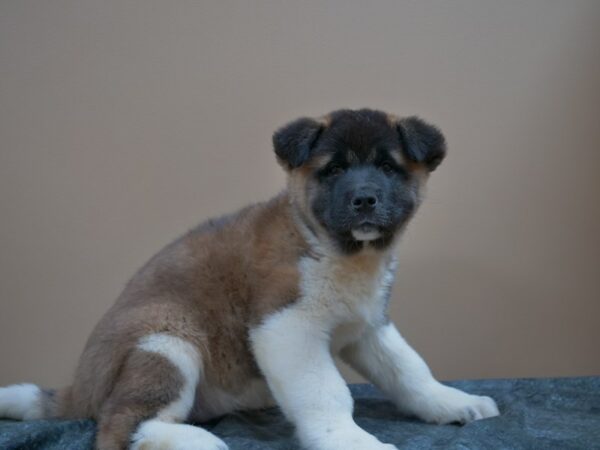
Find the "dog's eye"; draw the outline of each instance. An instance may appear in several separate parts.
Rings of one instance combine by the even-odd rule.
[[[390,173],[394,170],[391,164],[387,162],[386,162],[381,165],[381,170],[386,173]]]
[[[332,165],[328,170],[328,175],[331,176],[338,176],[344,173],[344,169],[341,166],[337,165]]]

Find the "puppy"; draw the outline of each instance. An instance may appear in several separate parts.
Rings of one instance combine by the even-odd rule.
[[[288,175],[288,188],[275,198],[198,226],[159,252],[134,277],[92,333],[86,345],[71,386],[50,393],[28,383],[0,389],[0,416],[16,419],[63,418],[92,418],[98,422],[97,449],[227,449],[226,444],[213,434],[188,422],[201,422],[233,411],[278,405],[295,428],[304,448],[319,450],[379,450],[396,448],[377,439],[354,423],[352,395],[333,362],[337,354],[389,396],[402,412],[432,423],[467,422],[499,414],[493,399],[467,394],[436,381],[425,363],[401,336],[386,314],[396,263],[394,252],[400,235],[420,203],[427,176],[439,165],[446,153],[445,139],[438,129],[415,117],[399,119],[376,110],[339,110],[319,119],[301,118],[276,131],[273,138],[275,154]]]

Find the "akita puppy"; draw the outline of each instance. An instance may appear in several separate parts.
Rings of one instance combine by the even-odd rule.
[[[416,117],[398,118],[376,110],[339,110],[319,119],[301,118],[279,129],[273,136],[275,154],[288,175],[288,188],[270,201],[249,206],[236,213],[204,223],[167,246],[140,269],[90,336],[70,387],[48,392],[28,383],[0,389],[0,416],[16,419],[61,418],[92,418],[98,422],[97,448],[102,450],[123,449],[227,449],[224,441],[200,427],[190,425],[234,411],[278,405],[294,426],[303,447],[318,450],[378,450],[393,449],[362,429],[352,420],[353,404],[349,389],[333,363],[336,354],[385,392],[402,412],[433,423],[467,422],[499,414],[492,398],[470,395],[436,381],[425,363],[401,336],[386,314],[396,264],[394,254],[399,237],[420,203],[428,175],[443,159],[447,150],[440,130]]]

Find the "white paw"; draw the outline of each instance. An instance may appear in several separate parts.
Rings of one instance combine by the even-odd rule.
[[[304,447],[310,450],[397,450],[396,446],[389,444],[385,444],[380,441],[374,436],[368,433],[356,425],[351,426],[335,427],[331,427],[321,430],[317,433],[313,432],[308,436],[301,437]]]
[[[411,408],[413,413],[423,420],[431,423],[442,424],[456,423],[465,424],[477,420],[497,416],[499,415],[499,410],[494,400],[490,397],[484,396],[471,395],[457,389],[437,383],[431,389],[423,393],[420,404],[416,404]]]
[[[138,429],[133,435],[130,450],[228,450],[228,446],[223,441],[213,434],[201,428],[189,425],[163,422],[158,420],[151,420],[142,423]]]

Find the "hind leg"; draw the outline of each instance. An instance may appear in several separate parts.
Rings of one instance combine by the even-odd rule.
[[[197,349],[191,344],[180,338],[162,332],[144,337],[126,360],[114,389],[102,408],[99,419],[97,441],[96,445],[99,450],[119,450],[129,448],[136,450],[170,449],[177,450],[227,450],[226,444],[213,434],[198,427],[184,424],[192,408],[196,389],[201,372],[201,357]]]

